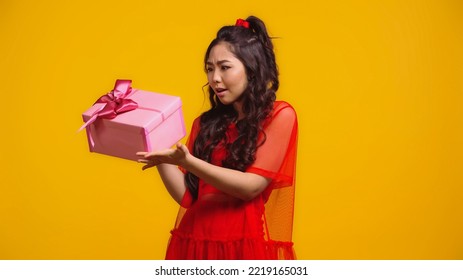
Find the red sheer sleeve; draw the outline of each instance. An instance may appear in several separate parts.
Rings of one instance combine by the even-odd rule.
[[[294,180],[297,144],[297,119],[295,111],[287,102],[276,102],[273,114],[264,127],[264,133],[261,138],[265,137],[265,141],[263,145],[259,147],[256,152],[256,160],[246,171],[257,174],[272,179],[269,187],[272,189],[284,187],[292,185]]]
[[[194,143],[199,132],[200,128],[200,119],[199,117],[194,120],[189,136],[187,140],[186,145],[190,153],[194,152],[193,151]],[[184,173],[186,173],[186,170],[180,167],[178,168]]]
[[[199,132],[200,128],[200,119],[199,117],[194,120],[190,133],[190,134],[187,140],[186,145],[190,153],[194,152],[193,151],[194,143]],[[188,189],[185,193],[181,203],[181,207],[186,208],[190,207],[192,202],[192,197]],[[179,167],[180,170],[185,174],[186,174],[186,170],[183,168]]]
[[[200,128],[200,117],[199,117],[194,120],[190,134],[186,144],[190,152],[193,150],[194,143],[199,132]]]

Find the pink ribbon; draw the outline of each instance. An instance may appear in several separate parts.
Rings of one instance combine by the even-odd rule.
[[[116,82],[113,90],[107,94],[100,97],[94,104],[102,104],[101,108],[94,112],[92,116],[85,124],[80,127],[79,131],[85,128],[91,124],[99,118],[111,119],[115,118],[119,114],[136,109],[138,105],[135,101],[125,98],[129,96],[132,90],[131,86],[132,80],[116,80]]]

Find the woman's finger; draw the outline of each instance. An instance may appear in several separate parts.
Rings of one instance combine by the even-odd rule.
[[[143,170],[147,170],[145,169],[151,168],[155,166],[155,164],[147,164],[143,166],[142,169]]]
[[[187,146],[180,143],[177,144],[177,149],[181,150],[184,154],[188,154],[189,152],[188,148],[186,147]]]

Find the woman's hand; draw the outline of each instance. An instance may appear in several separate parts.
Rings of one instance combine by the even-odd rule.
[[[177,143],[175,148],[152,152],[138,152],[137,154],[140,158],[138,162],[146,164],[142,168],[143,170],[165,163],[174,165],[183,166],[187,158],[190,154],[187,147],[181,143]]]

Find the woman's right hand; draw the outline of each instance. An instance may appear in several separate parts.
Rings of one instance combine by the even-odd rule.
[[[163,163],[175,165],[183,167],[186,162],[187,158],[190,154],[188,148],[184,145],[180,143],[176,143],[176,148],[152,152],[138,152],[137,155],[141,158],[137,161],[145,164],[141,169],[145,170]]]

